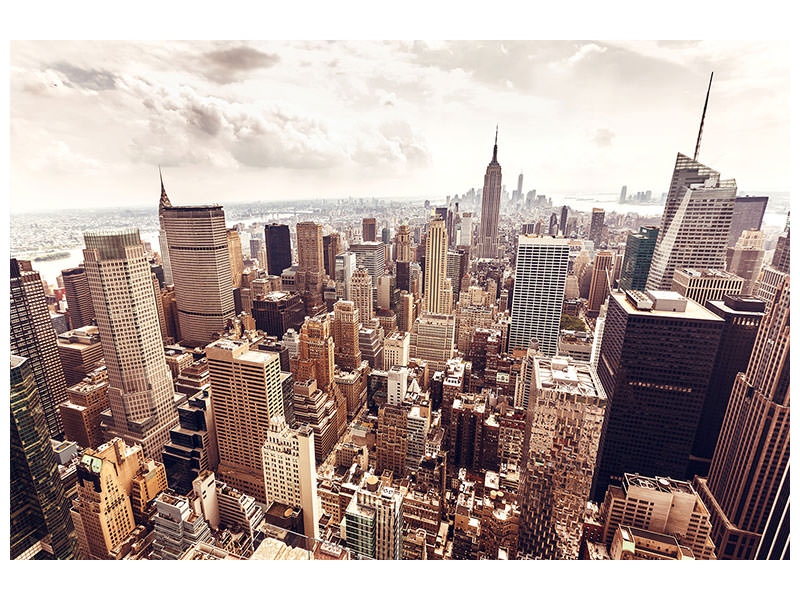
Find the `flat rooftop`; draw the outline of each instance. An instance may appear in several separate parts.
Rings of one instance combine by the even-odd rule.
[[[618,302],[618,303],[628,315],[662,317],[681,319],[715,321],[723,321],[723,319],[692,300],[686,299],[685,311],[674,311],[650,309],[638,309],[630,303],[623,292],[611,292],[610,297]],[[661,294],[674,294],[681,297],[677,292],[663,292],[662,290]]]

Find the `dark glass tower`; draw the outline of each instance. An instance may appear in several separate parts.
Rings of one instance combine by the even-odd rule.
[[[265,241],[269,274],[280,276],[283,270],[291,266],[292,262],[291,242],[289,226],[287,225],[273,223],[265,226]]]
[[[77,550],[77,542],[69,510],[69,504],[64,492],[51,444],[45,417],[29,359],[11,354],[10,364],[10,394],[11,422],[10,445],[11,475],[10,520],[11,558],[42,558],[73,559]]]
[[[601,501],[609,484],[620,485],[623,473],[657,474],[681,480],[686,472],[724,321],[698,304],[687,300],[675,292],[649,292],[628,291],[624,293],[614,292],[610,295],[597,370],[608,399],[605,424],[601,441],[592,496]]]
[[[757,197],[745,196],[736,198],[734,206],[733,213],[728,239],[727,246],[731,247],[735,245],[744,230],[760,229],[768,200],[768,197],[762,196]]]
[[[641,227],[638,233],[629,234],[626,243],[625,252],[621,268],[619,286],[620,290],[637,290],[644,291],[659,230],[657,227]]]

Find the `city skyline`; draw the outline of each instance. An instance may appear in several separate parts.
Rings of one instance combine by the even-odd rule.
[[[528,185],[550,194],[613,193],[625,184],[631,190],[667,190],[666,172],[675,150],[692,154],[709,73],[715,72],[699,160],[735,174],[742,190],[788,190],[788,55],[784,44],[771,42],[563,42],[346,42],[244,43],[214,42],[169,43],[93,42],[13,43],[11,55],[11,212],[59,207],[97,207],[107,203],[107,190],[113,188],[117,205],[147,205],[153,168],[160,164],[170,173],[169,188],[180,204],[224,203],[357,196],[444,196],[479,187],[485,159],[479,150],[491,143],[491,126],[499,122],[501,149],[510,182],[522,171]],[[449,128],[453,122],[470,123],[470,127]]]

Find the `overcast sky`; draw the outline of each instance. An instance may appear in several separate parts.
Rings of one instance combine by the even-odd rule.
[[[175,204],[353,196],[444,196],[480,186],[491,155],[495,124],[499,124],[499,158],[507,187],[513,189],[522,170],[526,188],[549,194],[616,192],[626,183],[629,190],[666,190],[677,151],[692,155],[710,71],[715,74],[699,160],[737,180],[740,190],[789,190],[789,44],[780,42],[585,42],[13,42],[11,48],[11,212],[67,207],[157,204],[159,195],[157,165],[162,165],[169,195]]]

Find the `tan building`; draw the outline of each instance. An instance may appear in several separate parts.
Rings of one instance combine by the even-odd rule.
[[[407,332],[395,332],[384,339],[384,351],[383,355],[384,361],[384,370],[389,370],[394,366],[407,366],[410,354],[410,334]]]
[[[387,403],[379,409],[378,415],[376,469],[379,474],[387,470],[391,471],[397,479],[405,475],[406,458],[408,439],[407,435],[408,429],[407,419],[408,415],[408,407]]]
[[[671,289],[703,306],[707,300],[720,300],[725,295],[741,295],[744,283],[744,279],[732,273],[716,269],[702,269],[683,268],[675,269]]]
[[[283,415],[283,395],[281,384],[280,357],[275,353],[251,350],[249,341],[239,339],[220,339],[206,346],[206,355],[209,367],[212,411],[216,428],[220,463],[218,469],[219,479],[261,501],[265,495],[261,456],[261,450],[269,428],[270,417]]]
[[[301,222],[296,225],[297,237],[297,249],[298,263],[296,277],[296,286],[298,291],[307,292],[314,296],[321,295],[326,276],[324,268],[323,247],[322,225],[311,222]]]
[[[59,406],[66,439],[76,441],[82,448],[95,448],[103,444],[103,434],[100,426],[101,420],[101,413],[109,408],[108,393],[109,382],[106,367],[101,367],[87,375],[84,380],[67,389],[67,400]]]
[[[62,270],[61,274],[68,308],[69,321],[71,329],[78,329],[92,324],[95,317],[86,271],[84,267],[79,267]],[[68,381],[67,385],[71,385]]]
[[[694,554],[690,548],[680,545],[678,541],[674,536],[657,533],[634,527],[620,526],[615,533],[610,547],[609,556],[610,560],[695,560]]]
[[[430,226],[426,239],[424,290],[425,312],[448,314],[452,309],[452,287],[450,299],[450,311],[446,310],[444,293],[445,289],[448,239],[445,221],[440,218],[435,218],[430,221]]]
[[[236,229],[227,229],[227,236],[228,250],[231,268],[231,278],[233,288],[240,287],[242,282],[242,274],[244,270],[243,257],[241,243],[241,239]]]
[[[334,447],[338,438],[337,431],[337,415],[334,401],[329,395],[318,388],[316,380],[312,378],[307,380],[294,382],[294,410],[296,423],[300,425],[307,424],[314,432],[314,442],[315,456],[317,463],[322,463]]]
[[[588,301],[587,312],[590,316],[597,316],[610,291],[613,280],[613,272],[614,254],[609,251],[598,251],[595,255],[593,267]]]
[[[407,263],[411,261],[411,255],[410,232],[409,227],[407,223],[404,223],[399,226],[396,234],[395,247],[395,261]]]
[[[369,273],[366,269],[358,268],[353,273],[350,283],[350,296],[359,314],[360,322],[368,327],[374,315],[373,304],[373,292],[372,279]]]
[[[358,334],[360,326],[358,309],[352,301],[340,300],[334,304],[333,337],[336,351],[334,361],[337,366],[344,370],[352,370],[358,368],[361,364],[361,352],[359,346],[359,338]]]
[[[335,375],[335,379],[336,385],[339,391],[344,397],[346,402],[348,419],[353,418],[363,405],[366,400],[367,388],[367,379],[369,371],[368,363],[362,362],[359,367],[350,371],[338,371]]]
[[[410,347],[409,354],[410,358],[426,360],[433,371],[444,370],[447,361],[453,356],[454,348],[454,341],[455,319],[453,315],[427,313],[423,313],[413,324],[410,337]]]
[[[62,365],[67,386],[75,385],[100,365],[103,359],[103,354],[98,327],[89,325],[59,335],[57,340],[59,357]]]

